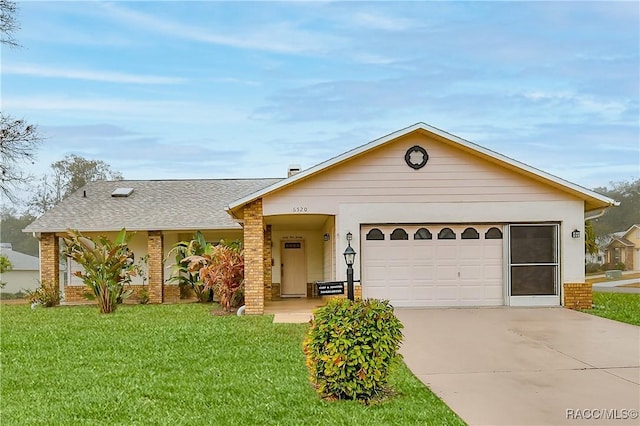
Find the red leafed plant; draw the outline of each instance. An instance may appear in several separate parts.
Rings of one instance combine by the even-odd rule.
[[[199,275],[205,286],[205,290],[212,289],[216,295],[220,297],[220,305],[228,312],[231,308],[240,306],[244,301],[244,255],[243,250],[236,245],[231,245],[221,244],[212,248],[212,252],[199,256],[190,256],[184,259],[183,262],[188,262],[188,269],[192,272],[198,271]]]

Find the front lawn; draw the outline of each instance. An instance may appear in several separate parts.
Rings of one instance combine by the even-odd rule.
[[[594,308],[585,312],[611,319],[640,326],[640,294],[636,293],[611,293],[593,292],[593,300]]]
[[[366,406],[353,402],[326,402],[319,400],[308,381],[301,344],[307,325],[291,324],[272,324],[272,316],[248,317],[210,316],[211,305],[181,304],[175,305],[120,306],[114,314],[99,314],[95,306],[63,307],[31,310],[28,305],[0,305],[0,424],[30,424],[190,424],[240,425],[279,424],[337,424],[341,425],[394,424],[465,424],[450,409],[426,388],[402,365],[391,378],[398,395],[378,405]]]

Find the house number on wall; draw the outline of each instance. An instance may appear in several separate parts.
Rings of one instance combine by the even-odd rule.
[[[297,207],[293,207],[293,212],[296,213],[304,213],[308,211],[308,207],[298,206]]]

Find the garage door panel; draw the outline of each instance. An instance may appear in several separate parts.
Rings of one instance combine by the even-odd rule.
[[[473,226],[479,234],[479,239],[462,239],[461,235],[468,226],[415,225],[407,226],[395,225],[391,226],[372,226],[381,230],[385,235],[385,240],[362,240],[363,256],[362,284],[364,297],[387,299],[395,306],[488,306],[503,305],[503,243],[501,239],[485,240],[484,236],[487,230],[495,225],[485,225]],[[408,240],[389,240],[391,232],[400,226],[408,233]],[[438,240],[438,232],[445,227],[451,228],[456,235],[456,240]],[[427,228],[434,237],[429,240],[414,240],[414,234],[421,227]],[[371,227],[364,227],[364,236]]]

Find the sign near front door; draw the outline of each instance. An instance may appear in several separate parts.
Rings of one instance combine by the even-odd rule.
[[[334,282],[317,282],[316,284],[318,292],[316,293],[320,296],[336,295],[340,294],[344,294],[344,282],[340,281],[336,281]]]

